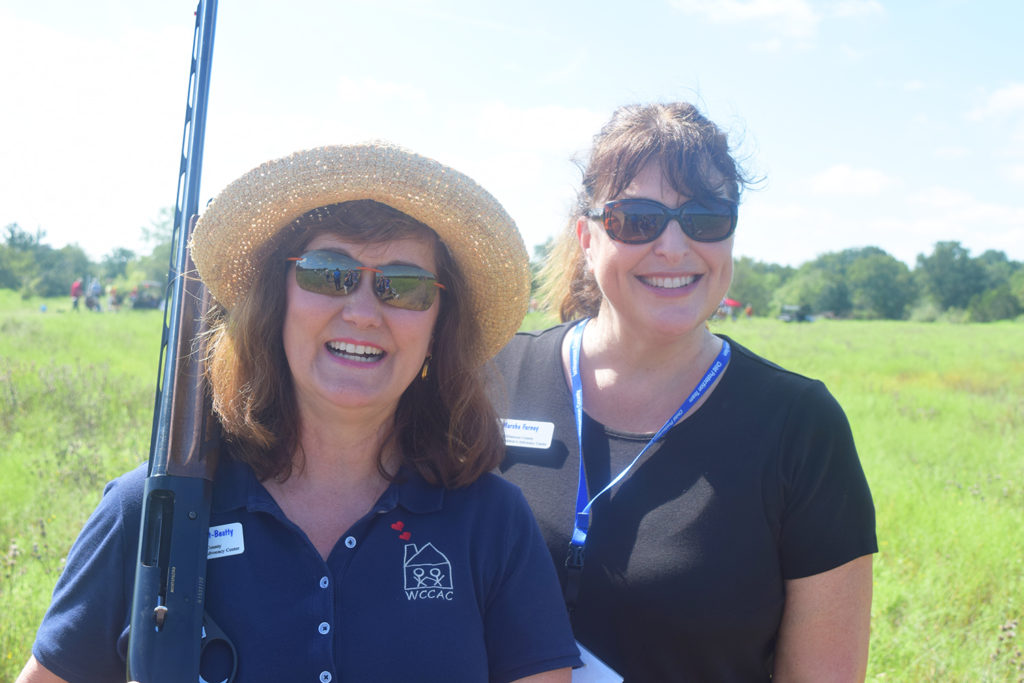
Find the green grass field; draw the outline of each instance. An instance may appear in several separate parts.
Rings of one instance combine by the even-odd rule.
[[[847,411],[875,498],[881,551],[876,559],[869,681],[1024,681],[1024,645],[1017,633],[1024,605],[1024,323],[966,325],[833,321],[789,325],[764,318],[715,323],[713,328],[788,368],[823,379]],[[0,681],[12,680],[23,664],[69,545],[99,498],[104,482],[147,458],[162,314],[156,311],[108,313],[70,312],[66,300],[24,301],[0,289],[0,646]],[[546,326],[543,316],[531,315],[526,326]]]

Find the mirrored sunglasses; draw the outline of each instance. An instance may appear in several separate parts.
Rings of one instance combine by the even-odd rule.
[[[373,293],[383,304],[407,310],[424,311],[430,308],[434,301],[438,290],[444,288],[435,275],[417,266],[398,264],[385,265],[376,268],[367,266],[344,254],[328,250],[312,250],[298,257],[288,257],[295,265],[296,283],[304,290],[319,294],[338,297],[350,294],[357,288],[364,272],[373,275]]]
[[[663,233],[670,221],[676,220],[686,235],[695,241],[714,242],[725,240],[735,231],[738,215],[738,203],[727,199],[715,198],[711,199],[692,199],[676,209],[671,209],[656,201],[648,199],[624,199],[607,202],[601,210],[592,210],[587,213],[588,218],[602,221],[607,233],[612,239],[630,244],[640,244],[652,242]]]

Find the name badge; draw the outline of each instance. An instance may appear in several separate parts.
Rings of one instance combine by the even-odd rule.
[[[504,431],[505,445],[510,446],[540,449],[549,449],[552,440],[554,427],[552,422],[541,422],[524,420],[502,419]]]
[[[242,525],[237,522],[209,528],[208,554],[207,560],[240,554],[244,553],[244,541]]]

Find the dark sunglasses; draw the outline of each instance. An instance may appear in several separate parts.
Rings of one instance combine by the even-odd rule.
[[[304,290],[319,294],[338,297],[348,295],[358,287],[363,272],[373,273],[373,293],[383,304],[407,310],[422,311],[429,309],[435,300],[438,289],[444,289],[444,285],[438,282],[436,276],[417,266],[398,264],[386,265],[376,268],[365,266],[347,255],[327,250],[312,250],[298,257],[288,257],[289,261],[295,262],[296,283]]]
[[[671,220],[676,220],[686,235],[695,241],[706,242],[715,242],[727,239],[735,231],[738,215],[738,203],[727,199],[714,198],[710,199],[692,199],[676,209],[670,209],[659,202],[648,199],[621,199],[606,203],[602,210],[591,210],[586,215],[592,219],[601,220],[608,234],[612,239],[630,244],[640,244],[652,242],[662,234]]]

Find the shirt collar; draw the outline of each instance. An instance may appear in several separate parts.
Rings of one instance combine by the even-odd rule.
[[[225,454],[220,461],[216,475],[212,506],[213,512],[223,512],[243,508],[250,511],[275,509],[277,505],[265,488],[261,485],[251,467]],[[441,510],[444,502],[444,487],[432,485],[425,481],[414,468],[404,467],[382,496],[376,509],[389,510],[399,505],[413,514],[425,514]]]

